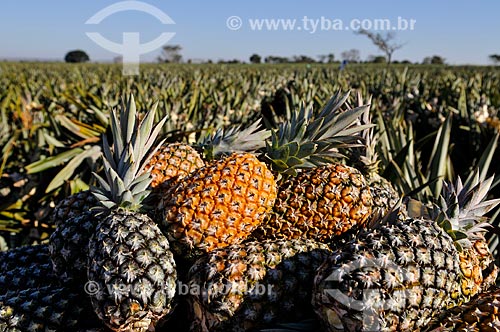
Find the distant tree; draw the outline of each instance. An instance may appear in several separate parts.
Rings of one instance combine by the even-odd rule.
[[[436,55],[435,55],[431,57],[427,57],[423,59],[423,64],[436,64],[440,65],[445,64],[445,60],[443,57]]]
[[[374,63],[385,63],[387,62],[387,58],[386,60],[385,56],[375,56],[371,55],[373,56],[369,56],[367,62]],[[395,63],[395,62],[396,61],[392,62]]]
[[[261,62],[261,56],[257,54],[252,54],[249,59],[251,63],[256,64],[262,63]]]
[[[65,62],[70,63],[77,63],[86,62],[90,61],[90,59],[86,52],[85,52],[81,50],[75,50],[68,52],[65,56]]]
[[[411,61],[410,61],[406,59],[404,60],[403,60],[399,63],[404,64],[411,64]]]
[[[180,52],[183,48],[179,45],[167,45],[163,46],[161,55],[157,58],[159,62],[168,63],[180,63],[182,60],[182,56]]]
[[[324,63],[333,63],[335,61],[335,57],[333,53],[328,53],[330,54],[320,55],[318,56],[319,60],[319,62]]]
[[[312,58],[308,56],[304,55],[300,55],[298,56],[294,56],[293,58],[293,62],[298,63],[315,63],[316,61]]]
[[[342,60],[352,63],[356,63],[360,61],[360,54],[359,50],[355,49],[350,49],[352,50],[345,51],[341,53],[341,56]]]
[[[363,29],[361,29],[356,32],[358,34],[367,36],[372,42],[376,46],[383,52],[384,52],[386,56],[387,62],[389,65],[391,62],[393,53],[397,50],[403,47],[403,44],[400,44],[392,42],[396,35],[392,32],[389,32],[384,35],[380,33],[373,33]]]
[[[489,55],[489,59],[495,64],[496,64],[500,63],[500,54],[491,54],[493,55]]]
[[[277,64],[278,63],[289,63],[290,61],[289,59],[285,57],[275,56],[269,56],[265,58],[265,63]]]
[[[236,59],[228,60],[221,59],[216,63],[223,64],[236,64],[243,63],[240,60]]]

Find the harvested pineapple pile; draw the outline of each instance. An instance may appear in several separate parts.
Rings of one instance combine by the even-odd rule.
[[[132,96],[120,110],[111,113],[111,139],[103,136],[102,160],[103,172],[95,175],[98,185],[65,199],[51,213],[57,227],[48,244],[16,249],[0,254],[0,331],[256,331],[277,328],[281,331],[404,331],[453,330],[499,331],[498,291],[494,286],[498,272],[484,236],[487,229],[486,214],[500,203],[487,197],[494,180],[478,169],[466,179],[444,184],[439,199],[432,205],[402,200],[392,185],[379,174],[374,132],[367,104],[359,97],[355,108],[345,105],[348,95],[336,94],[320,112],[302,107],[271,130],[257,122],[245,128],[234,127],[209,134],[196,145],[158,142],[157,137],[165,119],[154,125],[156,106],[143,116],[139,116]]]

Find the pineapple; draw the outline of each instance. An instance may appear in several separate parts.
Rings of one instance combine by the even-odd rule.
[[[171,310],[176,288],[176,269],[169,243],[156,224],[146,215],[140,212],[144,198],[148,195],[147,189],[151,181],[150,172],[143,173],[143,169],[154,151],[148,157],[148,152],[153,145],[164,119],[153,128],[156,105],[144,117],[140,124],[136,111],[134,99],[130,97],[126,106],[121,109],[119,118],[114,110],[111,114],[111,126],[113,145],[109,145],[105,136],[103,140],[103,158],[106,180],[95,174],[100,187],[90,188],[102,206],[98,211],[96,228],[90,239],[88,246],[88,279],[99,291],[91,295],[92,307],[99,318],[111,329],[117,331],[147,331],[154,328],[158,320],[167,315]]]
[[[47,244],[38,244],[40,245],[29,246],[25,246],[9,250],[10,251],[0,252],[0,271],[4,273],[16,268],[21,268],[28,269],[34,264],[46,264],[50,263],[50,256]]]
[[[201,144],[204,150],[204,155],[213,160],[204,167],[198,169],[178,183],[163,197],[158,209],[162,217],[159,221],[176,254],[184,258],[192,258],[215,249],[242,242],[262,221],[274,203],[276,196],[276,183],[273,175],[266,165],[253,154],[244,151],[251,151],[263,146],[265,138],[269,136],[269,132],[256,129],[259,123],[255,123],[243,130],[238,127],[218,131],[204,139]]]
[[[50,261],[43,263],[34,262],[27,266],[19,267],[4,271],[0,275],[0,296],[7,292],[24,290],[30,288],[37,288],[47,286],[57,285],[59,280],[59,275],[54,274],[52,265]]]
[[[89,239],[96,229],[98,220],[95,215],[97,213],[90,211],[85,211],[77,215],[73,216],[62,222],[59,225],[52,234],[49,240],[49,250],[54,273],[59,277],[61,282],[76,282],[81,283],[86,281],[87,263],[87,258]]]
[[[341,107],[349,95],[341,96],[337,94],[327,104],[319,114],[313,114],[312,110],[301,109],[292,113],[291,119],[280,124],[277,130],[273,132],[271,144],[267,145],[266,157],[272,165],[273,170],[283,175],[278,188],[278,196],[272,212],[252,235],[256,240],[269,239],[292,239],[307,238],[327,242],[335,236],[343,234],[349,230],[364,227],[371,212],[372,200],[369,188],[362,174],[356,169],[338,163],[336,158],[343,157],[337,149],[356,146],[357,137],[352,135],[368,127],[365,125],[356,126],[356,120],[369,106],[365,106],[341,112]]]
[[[85,331],[91,328],[99,328],[102,324],[92,310],[86,294],[81,293],[72,288],[68,288],[57,286],[48,286],[39,288],[32,288],[16,292],[12,291],[0,296],[0,331],[11,332],[21,331],[26,332],[51,331]],[[87,299],[87,301],[82,301],[82,299]]]
[[[245,331],[268,326],[272,324],[299,320],[312,317],[313,313],[310,301],[312,282],[316,268],[322,263],[329,253],[328,245],[311,240],[268,240],[261,242],[248,242],[214,250],[198,260],[190,270],[188,286],[189,292],[188,300],[194,316],[191,331]]]
[[[411,218],[402,213],[379,224],[373,229],[362,232],[335,251],[318,270],[313,295],[313,305],[328,331],[356,331],[363,329],[386,331],[421,330],[442,310],[467,302],[472,296],[488,287],[485,283],[480,269],[473,273],[464,268],[461,262],[461,253],[468,250],[474,250],[472,245],[482,238],[484,230],[483,215],[499,204],[500,200],[485,200],[493,178],[481,182],[477,175],[463,185],[459,178],[455,186],[446,185],[443,190],[439,207],[434,207],[429,214],[431,218]]]
[[[369,127],[363,131],[361,137],[364,142],[362,146],[352,148],[349,157],[350,161],[355,168],[361,171],[368,183],[373,202],[372,211],[368,221],[368,227],[372,226],[390,212],[400,199],[399,193],[394,188],[390,182],[379,174],[379,164],[378,155],[376,151],[377,139],[377,135],[375,134],[374,127]],[[371,117],[369,108],[368,107],[362,117],[361,124],[371,125]],[[363,99],[358,92],[358,106],[363,105]],[[372,102],[370,97],[368,103]]]
[[[478,294],[468,303],[447,310],[431,321],[429,331],[434,332],[454,331],[461,332],[473,331],[478,332],[496,332],[500,331],[500,288],[495,287],[487,292]]]
[[[97,200],[90,190],[85,190],[69,196],[58,203],[52,212],[50,218],[52,222],[57,228],[60,224],[64,224],[66,220],[72,217],[77,216],[93,207],[97,205]]]
[[[199,153],[193,148],[188,145],[180,143],[170,143],[160,147],[145,166],[145,171],[149,171],[152,176],[151,188],[155,188],[168,181],[179,180],[195,170],[204,166],[204,162]]]

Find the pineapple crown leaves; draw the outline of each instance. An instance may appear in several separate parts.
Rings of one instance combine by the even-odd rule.
[[[225,129],[221,128],[212,133],[208,133],[205,137],[203,137],[198,145],[202,149],[204,154],[208,159],[212,159],[221,154],[237,152],[252,152],[261,149],[265,146],[265,141],[271,136],[271,132],[267,129],[259,129],[261,125],[261,121],[259,120],[244,128],[240,125],[229,127]]]
[[[375,133],[375,126],[369,126],[360,133],[360,142],[361,146],[351,148],[349,156],[353,164],[365,174],[375,176],[378,174],[380,161],[376,149],[378,138],[378,134]],[[372,125],[372,117],[370,112],[370,108],[366,108],[365,112],[362,115],[359,120],[359,125]],[[359,91],[357,93],[357,104],[359,108],[364,105],[363,99]],[[367,104],[371,105],[371,96],[369,96]]]
[[[461,250],[472,245],[472,241],[481,238],[481,234],[486,232],[490,225],[485,214],[492,210],[500,203],[500,199],[486,200],[489,191],[493,182],[494,176],[482,181],[479,170],[477,170],[471,180],[464,185],[459,177],[455,184],[445,182],[438,203],[433,206],[430,210],[430,215],[453,239],[458,249]]]
[[[100,187],[92,187],[92,192],[101,203],[104,209],[109,209],[120,207],[135,211],[140,209],[142,201],[146,198],[149,193],[147,189],[151,181],[151,174],[143,171],[145,166],[152,156],[163,142],[153,146],[166,119],[166,117],[153,127],[157,105],[153,106],[140,121],[132,94],[121,108],[119,116],[114,109],[111,113],[111,129],[113,144],[109,144],[107,137],[103,135],[103,159],[105,179],[94,173]]]
[[[271,142],[266,142],[266,157],[270,160],[273,170],[279,173],[294,176],[298,174],[298,169],[315,167],[334,162],[336,158],[344,158],[338,149],[359,146],[359,137],[355,134],[373,125],[368,124],[359,124],[358,118],[370,106],[366,105],[344,111],[340,109],[349,96],[349,92],[342,96],[338,93],[330,99],[321,111],[317,114],[310,108],[306,109],[303,103],[297,110],[292,111],[289,119],[278,124],[278,128],[272,131]]]

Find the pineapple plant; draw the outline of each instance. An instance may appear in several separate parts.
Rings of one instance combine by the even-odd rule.
[[[500,200],[485,200],[494,178],[481,180],[478,172],[463,185],[459,177],[455,186],[448,184],[444,186],[438,206],[429,210],[429,218],[407,216],[405,212],[393,213],[385,220],[372,229],[363,231],[336,249],[317,271],[312,301],[316,311],[328,331],[357,331],[361,329],[373,329],[382,331],[421,330],[440,312],[448,308],[468,302],[472,296],[488,288],[491,280],[497,275],[495,267],[489,272],[495,275],[484,279],[481,269],[469,271],[470,264],[461,263],[461,254],[473,249],[475,243],[483,238],[486,226],[483,215],[499,204]],[[487,257],[491,254],[476,252]]]
[[[242,131],[238,127],[218,131],[206,137],[200,144],[204,150],[204,155],[213,160],[204,167],[198,169],[178,183],[162,197],[161,202],[157,208],[161,217],[159,221],[176,254],[184,258],[190,259],[215,249],[242,242],[261,222],[274,203],[276,196],[276,183],[273,175],[266,165],[258,159],[256,155],[250,152],[264,145],[264,139],[269,136],[269,132],[256,128],[259,124],[255,123]]]
[[[273,133],[271,143],[266,146],[266,157],[271,164],[274,171],[281,175],[279,183],[277,199],[272,211],[265,220],[253,233],[252,237],[258,240],[269,239],[293,239],[306,238],[328,242],[334,237],[353,229],[364,227],[371,213],[372,199],[365,177],[357,169],[339,163],[338,159],[344,157],[338,150],[356,146],[358,138],[354,135],[369,125],[357,125],[356,120],[369,106],[364,106],[344,111],[340,109],[348,97],[348,93],[342,96],[337,93],[318,114],[303,107],[293,112],[290,119],[281,123]]]
[[[382,177],[379,173],[379,166],[380,162],[377,151],[376,151],[378,136],[375,132],[375,127],[370,126],[361,132],[362,146],[350,148],[349,159],[352,166],[361,171],[369,185],[373,203],[372,208],[372,212],[368,221],[369,226],[373,225],[387,215],[398,202],[400,198],[399,194],[388,180]],[[369,107],[362,115],[360,124],[364,124],[371,125],[372,121]],[[363,105],[363,99],[358,91],[357,99],[358,107]],[[371,97],[367,102],[371,104]]]
[[[451,331],[463,332],[472,331],[477,331],[494,332],[500,330],[500,289],[495,287],[486,292],[478,294],[468,303],[447,310],[431,321],[430,326],[426,331],[434,332]]]
[[[87,295],[81,293],[75,289],[58,286],[47,286],[45,287],[30,288],[19,291],[11,291],[0,296],[0,331],[10,332],[21,331],[29,332],[48,331],[85,331],[92,328],[100,328],[102,324],[94,313],[89,301],[82,301]]]
[[[266,327],[274,324],[314,317],[310,301],[312,282],[316,268],[322,263],[329,253],[328,245],[315,241],[305,239],[303,240],[269,240],[258,242],[252,241],[213,250],[195,262],[190,270],[187,285],[189,290],[188,301],[192,311],[193,319],[191,331],[246,331]]]
[[[113,144],[109,145],[105,136],[103,140],[103,159],[105,179],[95,173],[99,186],[90,188],[102,206],[96,209],[97,226],[88,243],[88,281],[93,284],[98,291],[91,295],[92,307],[99,318],[110,328],[115,331],[147,331],[154,328],[158,320],[166,316],[172,309],[176,286],[176,269],[169,243],[153,220],[141,212],[142,202],[147,196],[152,174],[142,171],[156,149],[152,148],[164,119],[153,128],[156,105],[139,121],[134,100],[132,95],[127,102],[126,107],[122,107],[119,115],[113,110],[111,114],[111,128]]]

